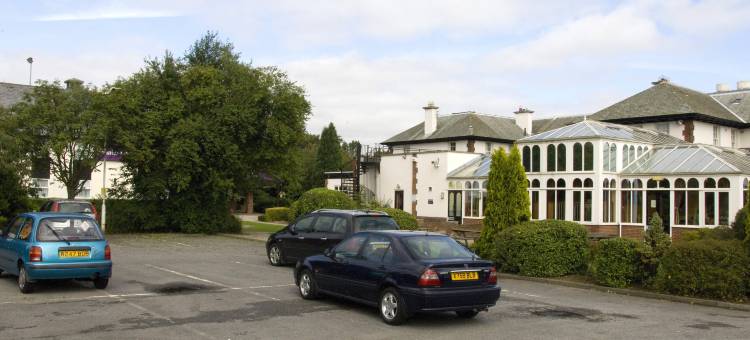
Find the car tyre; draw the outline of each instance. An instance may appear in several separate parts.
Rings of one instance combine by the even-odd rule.
[[[405,301],[396,289],[388,287],[381,292],[378,306],[382,320],[389,325],[399,325],[404,323],[408,318],[407,307]]]
[[[460,318],[469,319],[473,318],[478,315],[479,311],[475,310],[464,310],[462,311],[456,311],[457,316]]]
[[[303,299],[311,300],[319,297],[317,283],[311,271],[304,269],[299,276],[298,285],[300,294]]]
[[[22,264],[19,268],[18,283],[19,290],[24,294],[28,294],[33,292],[35,287],[34,283],[33,283],[29,281],[27,272],[24,266]]]
[[[97,289],[106,289],[108,285],[109,278],[103,278],[99,277],[95,279],[94,278],[93,284],[94,282],[94,287]]]
[[[281,248],[277,245],[279,244],[272,244],[268,249],[267,253],[270,264],[274,266],[282,266],[286,264],[286,263],[283,259],[283,254]]]

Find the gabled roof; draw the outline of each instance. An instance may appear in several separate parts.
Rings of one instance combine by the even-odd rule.
[[[740,91],[719,92],[710,94],[713,98],[735,113],[747,122],[750,122],[750,90],[738,90]]]
[[[532,125],[532,133],[536,134],[559,128],[565,126],[574,124],[582,121],[587,117],[584,115],[578,115],[574,116],[569,116],[557,117],[541,119],[533,120]]]
[[[670,135],[646,129],[623,125],[590,120],[584,120],[584,121],[520,139],[518,143],[559,140],[597,138],[654,144],[675,144],[684,143],[683,141]]]
[[[420,123],[390,138],[381,143],[387,145],[394,145],[410,143],[420,143],[444,140],[451,140],[471,138],[479,139],[511,142],[523,137],[523,132],[515,123],[515,119],[511,118],[473,113],[458,113],[444,116],[438,116],[436,131],[429,136],[425,136],[424,131],[424,124]]]
[[[740,150],[728,148],[723,148],[701,144],[683,144],[681,145],[672,145],[658,146],[646,153],[622,171],[622,175],[683,174],[701,174],[734,173],[750,174],[750,157]]]
[[[637,122],[656,121],[669,117],[675,119],[687,118],[719,122],[730,125],[744,125],[745,121],[719,103],[710,95],[673,84],[665,80],[660,80],[651,87],[593,114],[589,118],[602,121],[623,122]]]
[[[0,82],[0,107],[9,107],[17,103],[22,101],[25,93],[32,91],[35,86],[16,84]]]

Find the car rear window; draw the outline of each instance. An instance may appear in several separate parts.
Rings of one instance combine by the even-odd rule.
[[[356,216],[354,219],[354,223],[355,231],[382,230],[398,230],[399,228],[397,224],[391,217],[387,216],[379,215],[374,216]]]
[[[58,211],[64,213],[93,213],[92,207],[90,203],[82,202],[60,202],[58,205]]]
[[[423,236],[412,236],[404,238],[404,243],[411,254],[418,259],[426,260],[439,259],[468,258],[474,257],[475,255],[451,238],[446,236],[438,236],[427,235]]]
[[[37,232],[37,240],[43,242],[72,241],[91,241],[102,240],[103,238],[96,223],[93,219],[87,218],[50,217],[42,219],[39,224]]]

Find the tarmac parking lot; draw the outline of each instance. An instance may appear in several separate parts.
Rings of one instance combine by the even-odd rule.
[[[393,327],[382,323],[375,309],[329,298],[313,301],[301,300],[292,280],[292,267],[273,267],[268,265],[263,244],[259,242],[216,236],[160,235],[117,235],[109,237],[113,251],[114,273],[107,290],[95,290],[91,282],[61,281],[41,283],[34,294],[22,295],[15,286],[15,278],[4,274],[0,279],[0,339],[39,338],[178,339],[321,339],[390,339],[401,338],[434,339],[526,338],[615,339],[713,338],[746,339],[750,326],[750,313],[606,293],[518,280],[500,280],[503,292],[497,306],[471,320],[458,319],[451,313],[417,315],[405,325]]]

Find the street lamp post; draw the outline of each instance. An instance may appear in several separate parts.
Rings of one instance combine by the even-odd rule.
[[[106,186],[107,176],[107,160],[108,156],[106,148],[106,139],[105,142],[105,153],[103,163],[103,176],[101,193],[102,199],[101,227],[102,231],[106,231],[106,202],[108,194]]]

